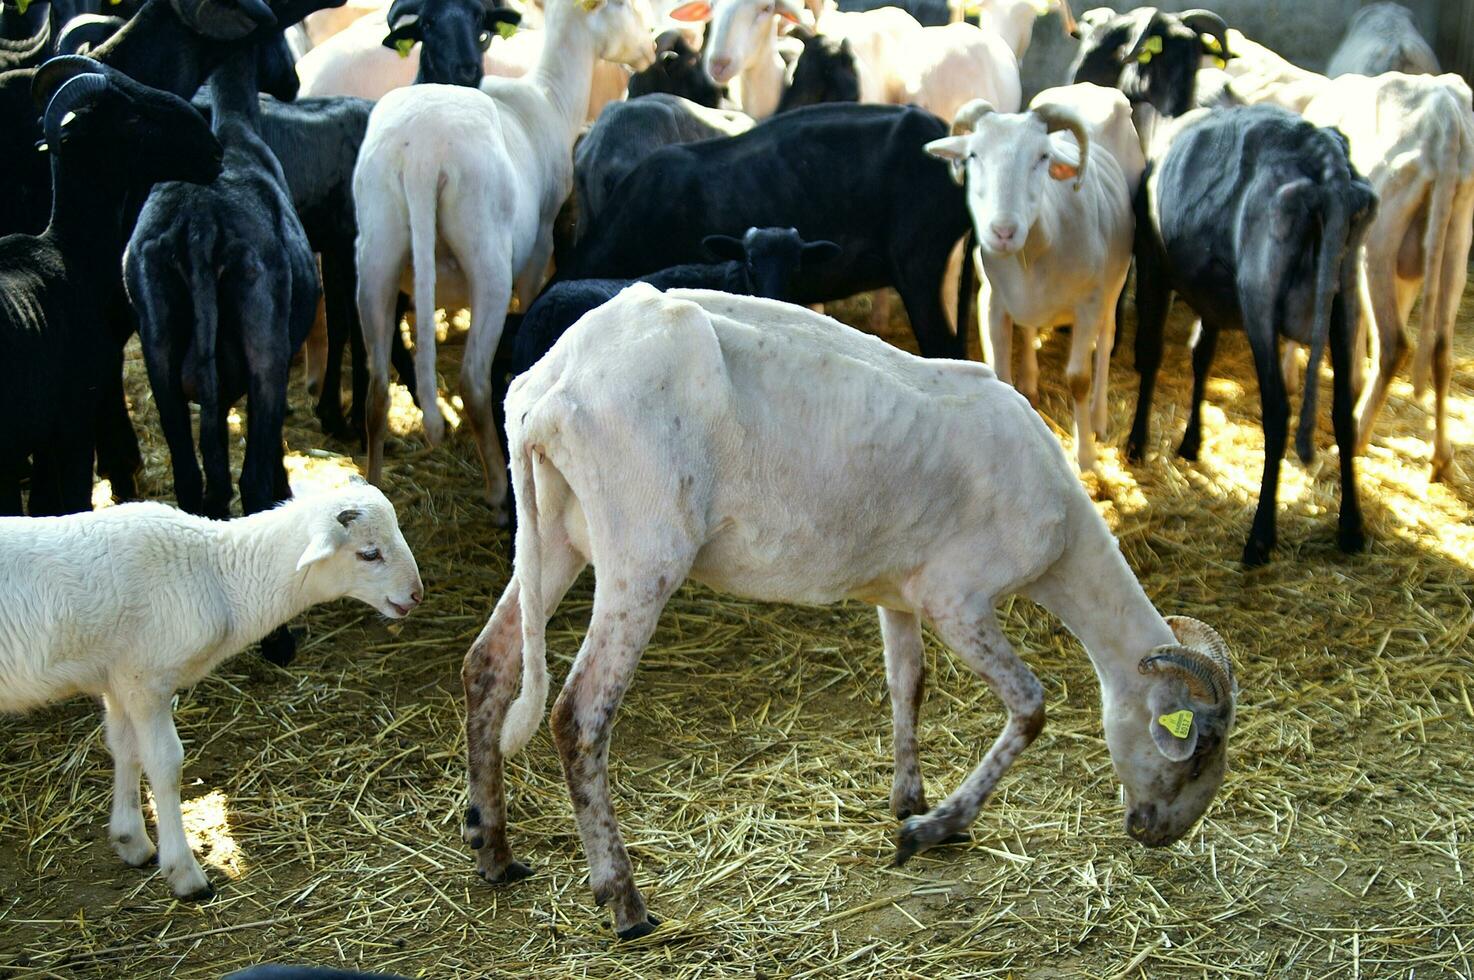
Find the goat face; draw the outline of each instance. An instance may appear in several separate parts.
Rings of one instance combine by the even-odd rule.
[[[297,567],[315,577],[320,588],[326,576],[325,592],[358,599],[390,618],[403,618],[422,600],[424,587],[414,558],[400,530],[392,504],[378,489],[366,484],[357,483],[325,493],[315,509],[308,537]]]
[[[654,62],[653,19],[648,0],[577,0],[588,19],[588,26],[595,39],[597,56],[603,60],[623,64],[637,71],[643,71]]]
[[[1206,56],[1225,60],[1234,56],[1228,49],[1226,24],[1215,14],[1201,9],[1167,14],[1153,7],[1144,7],[1119,15],[1100,9],[1088,11],[1079,21],[1081,45],[1070,71],[1074,82],[1088,82],[1121,89],[1133,102],[1147,102],[1166,117],[1181,115],[1194,106],[1196,72]]]
[[[720,104],[723,90],[708,77],[701,66],[700,53],[689,45],[680,30],[669,30],[656,37],[656,60],[650,67],[634,75],[629,82],[629,97],[633,98],[646,94],[660,92],[678,95],[704,106],[715,108]]]
[[[31,88],[34,100],[45,107],[43,126],[46,142],[53,152],[93,156],[98,159],[111,159],[124,152],[117,172],[138,187],[164,181],[211,182],[221,173],[223,151],[206,122],[192,106],[175,95],[147,87],[92,59],[75,55],[53,58],[38,69]]]
[[[1111,691],[1103,704],[1105,734],[1114,767],[1125,791],[1125,833],[1142,844],[1153,847],[1169,845],[1188,833],[1207,809],[1222,784],[1226,770],[1227,742],[1234,720],[1237,691],[1223,640],[1205,624],[1181,616],[1168,620],[1180,643],[1151,650],[1140,662],[1141,682]]]
[[[1046,121],[1035,113],[1003,114],[988,112],[977,119],[972,132],[935,141],[925,147],[929,153],[965,169],[968,203],[978,236],[978,244],[985,253],[1003,257],[1021,252],[1039,216],[1046,185],[1051,181],[1077,180],[1081,165],[1078,144],[1069,142],[1063,133],[1049,133]]]
[[[479,0],[397,0],[389,10],[390,31],[383,40],[384,46],[404,52],[416,42],[421,45],[419,68],[415,82],[476,86],[483,76],[483,54],[490,45],[492,34],[505,24],[516,25],[521,17],[514,11]]]
[[[775,35],[780,21],[796,25],[801,23],[800,9],[793,0],[724,0],[714,10],[708,0],[692,0],[672,10],[670,16],[677,20],[689,22],[710,21],[705,47],[705,66],[708,74],[716,83],[725,85],[746,69],[752,67]]]
[[[713,258],[720,261],[735,261],[743,264],[754,296],[785,300],[792,296],[792,282],[799,273],[837,257],[842,249],[835,243],[823,240],[806,243],[794,228],[749,228],[741,239],[720,235],[707,236],[702,242],[704,250]]]

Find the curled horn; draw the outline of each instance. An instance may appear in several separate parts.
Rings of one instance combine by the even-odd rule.
[[[1182,23],[1200,35],[1209,34],[1216,38],[1221,46],[1220,57],[1226,60],[1235,56],[1229,51],[1228,28],[1225,21],[1213,11],[1202,9],[1193,9],[1182,12],[1178,15]]]
[[[1047,134],[1062,130],[1068,130],[1075,135],[1078,145],[1080,157],[1075,180],[1073,186],[1076,191],[1082,187],[1089,150],[1089,137],[1084,123],[1073,109],[1062,105],[1047,103],[1032,108],[1033,114],[1045,122]]]
[[[77,108],[90,103],[111,86],[109,79],[101,71],[75,74],[58,87],[48,103],[43,118],[43,132],[48,145],[54,150],[59,146],[61,125],[66,116]]]
[[[1127,15],[1128,21],[1133,18],[1136,22],[1128,39],[1127,52],[1122,64],[1128,64],[1137,61],[1150,37],[1154,35],[1154,28],[1159,28],[1162,23],[1162,13],[1153,7],[1138,8]]]
[[[1157,647],[1139,662],[1138,669],[1143,674],[1160,673],[1176,676],[1187,685],[1189,693],[1194,699],[1217,707],[1232,701],[1237,691],[1226,645],[1217,632],[1202,622],[1185,617],[1168,617],[1167,622],[1180,643]]]
[[[952,122],[950,134],[954,136],[971,134],[978,119],[987,114],[995,111],[993,106],[984,99],[975,99],[966,103],[957,111]]]

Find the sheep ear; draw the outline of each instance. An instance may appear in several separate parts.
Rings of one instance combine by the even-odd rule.
[[[1162,756],[1172,762],[1182,762],[1192,757],[1196,749],[1202,725],[1200,705],[1193,705],[1180,681],[1165,681],[1154,686],[1147,699],[1150,718],[1148,724],[1153,743]]]
[[[668,15],[672,19],[683,22],[704,22],[709,21],[712,15],[712,5],[704,0],[692,0],[671,10]]]
[[[337,551],[348,535],[335,523],[316,529],[297,564],[297,570],[302,570],[317,562],[329,557]]]
[[[702,247],[710,257],[718,261],[745,261],[747,257],[746,248],[741,240],[730,236],[722,235],[709,235],[702,239]]]
[[[336,520],[342,527],[346,528],[354,521],[362,517],[362,511],[355,508],[341,510],[336,516]]]
[[[950,136],[928,142],[924,147],[925,152],[934,157],[952,162],[959,162],[966,158],[968,137],[964,136]]]
[[[803,268],[810,268],[838,258],[842,251],[841,247],[832,241],[824,240],[806,243],[801,250],[801,264]]]

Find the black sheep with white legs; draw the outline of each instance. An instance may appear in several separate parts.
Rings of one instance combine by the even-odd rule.
[[[0,238],[0,355],[10,379],[0,390],[0,411],[8,421],[0,430],[0,514],[21,514],[20,479],[29,462],[31,474],[30,514],[66,514],[90,509],[94,443],[93,412],[113,364],[103,308],[108,294],[97,285],[114,279],[124,247],[123,199],[159,180],[210,181],[220,172],[220,147],[199,115],[179,98],[147,88],[89,58],[54,58],[34,74],[35,96],[45,108],[43,127],[55,191],[50,222],[40,236],[16,234]]]

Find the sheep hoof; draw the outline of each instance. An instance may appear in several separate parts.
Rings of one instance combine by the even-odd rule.
[[[661,924],[661,920],[647,913],[646,920],[635,924],[625,929],[617,930],[616,934],[619,941],[629,941],[639,939],[649,935]]]
[[[496,885],[502,885],[511,884],[525,879],[533,875],[533,870],[520,862],[513,860],[499,875],[493,875],[478,870],[478,874],[489,884]]]
[[[1178,455],[1185,460],[1191,462],[1196,462],[1199,460],[1200,448],[1200,440],[1195,438],[1191,440],[1185,438],[1178,449]]]
[[[1364,550],[1366,542],[1364,533],[1360,527],[1341,527],[1338,532],[1338,546],[1341,551],[1348,554],[1358,554]]]
[[[135,868],[143,868],[154,864],[157,859],[157,851],[147,837],[142,835],[123,834],[112,838],[111,842],[115,852],[126,865]]]
[[[216,892],[213,887],[207,880],[203,885],[185,894],[176,894],[176,898],[181,901],[196,904],[205,902],[213,898]]]
[[[296,653],[296,637],[292,631],[285,627],[280,627],[260,641],[261,656],[269,662],[280,667],[286,667],[294,660]]]
[[[1264,541],[1252,536],[1246,544],[1243,554],[1242,562],[1246,568],[1254,568],[1259,567],[1267,563],[1274,545],[1273,541]]]

